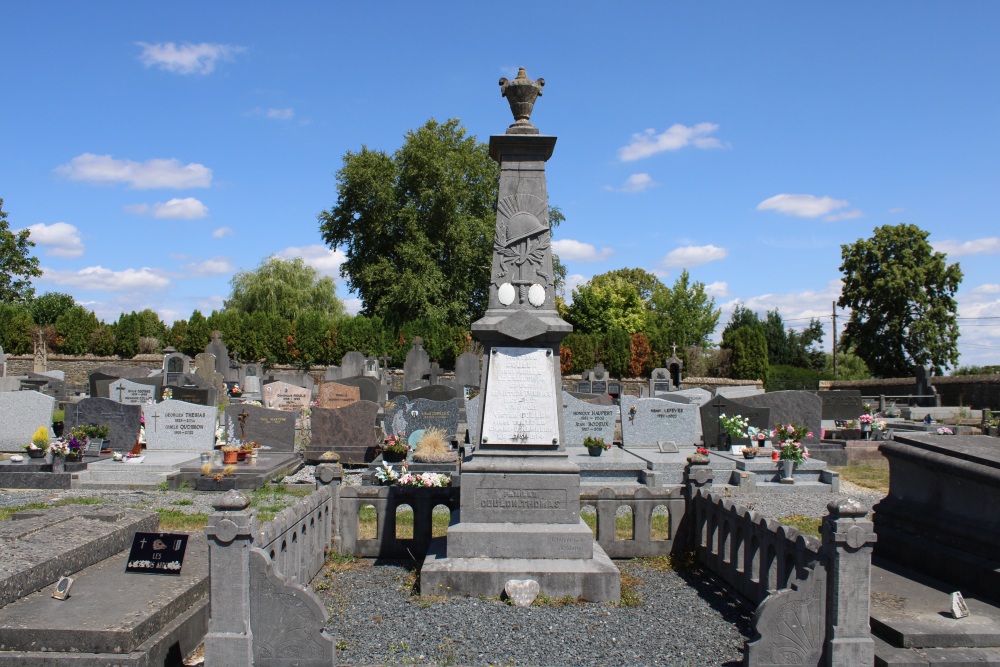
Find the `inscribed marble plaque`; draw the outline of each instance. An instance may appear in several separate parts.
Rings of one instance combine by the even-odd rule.
[[[265,408],[287,411],[297,411],[310,404],[310,390],[281,381],[276,381],[265,385],[262,390],[263,404]]]
[[[217,409],[211,406],[205,406],[174,400],[169,400],[143,408],[146,421],[145,435],[148,450],[176,450],[203,451],[212,449],[215,444],[215,431],[217,415]]]
[[[548,445],[559,444],[558,414],[561,407],[561,397],[555,382],[555,361],[551,349],[540,348],[494,347],[489,358],[487,382],[483,407],[484,417],[482,433],[484,444]]]
[[[144,405],[148,402],[155,401],[157,390],[155,386],[148,384],[140,384],[127,379],[122,378],[109,384],[109,398],[120,403],[134,405]]]

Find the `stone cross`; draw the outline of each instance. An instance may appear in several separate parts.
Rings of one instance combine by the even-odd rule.
[[[671,344],[672,352],[672,356],[676,357],[676,353],[677,347],[676,343],[672,343],[674,344]]]
[[[124,388],[125,387],[121,385],[117,388],[119,395],[119,402],[122,402],[123,398]]]
[[[432,362],[430,365],[430,369],[428,374],[430,379],[429,381],[431,385],[436,385],[442,372],[442,371],[437,362]]]

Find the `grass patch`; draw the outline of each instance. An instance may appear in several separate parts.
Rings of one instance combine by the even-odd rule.
[[[685,552],[681,553],[661,556],[642,558],[637,559],[636,562],[645,569],[662,572],[685,570],[695,567],[697,561],[695,552]]]
[[[621,597],[618,606],[627,607],[633,607],[642,605],[642,599],[636,588],[645,583],[642,579],[630,573],[623,569],[620,574],[621,588]]]
[[[366,560],[358,558],[352,554],[342,554],[332,553],[328,555],[326,563],[328,573],[338,573],[351,571],[370,566],[370,562]]]
[[[208,518],[208,514],[187,514],[179,510],[167,509],[157,509],[160,518],[159,523],[159,529],[165,531],[173,530],[186,531],[202,531],[207,524]]]
[[[651,517],[651,536],[653,540],[668,540],[670,536],[670,517],[665,514],[656,514]],[[615,525],[615,540],[634,540],[633,527],[633,518],[631,514],[616,516]],[[598,535],[597,520],[597,514],[588,512],[589,513],[581,513],[581,518],[590,528],[596,539]]]
[[[778,518],[778,521],[784,525],[793,527],[798,530],[802,534],[819,538],[820,534],[821,519],[803,516],[803,515],[794,514]]]
[[[531,606],[540,607],[546,607],[559,608],[569,606],[576,606],[585,604],[585,601],[569,595],[558,598],[552,598],[543,594],[539,594],[532,603]]]
[[[193,505],[193,501],[189,499],[184,499],[180,500],[174,501],[170,505],[179,506],[189,506]]]
[[[9,520],[11,516],[21,511],[45,509],[55,507],[74,505],[97,505],[105,502],[103,498],[95,497],[79,497],[77,498],[67,498],[52,502],[37,502],[11,507],[0,508],[0,521]]]
[[[250,499],[250,508],[255,511],[259,522],[264,523],[271,521],[277,514],[294,503],[295,499],[307,496],[315,490],[311,487],[296,489],[290,489],[280,484],[264,486],[252,492]]]
[[[377,514],[373,505],[364,505],[359,511],[358,517],[359,525],[358,539],[374,539],[378,538]],[[412,510],[402,509],[397,508],[396,517],[396,539],[413,539],[414,514]],[[442,537],[446,536],[451,517],[450,512],[434,511],[431,516],[431,522],[432,538]]]
[[[858,465],[856,464],[832,469],[839,472],[842,480],[846,480],[864,488],[870,489],[884,493],[888,493],[889,489],[889,470],[887,466],[880,466]]]

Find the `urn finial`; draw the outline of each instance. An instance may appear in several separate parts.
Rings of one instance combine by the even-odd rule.
[[[524,67],[520,67],[517,76],[513,81],[508,81],[505,77],[499,80],[502,96],[507,98],[515,121],[507,130],[507,134],[538,134],[538,129],[530,122],[530,118],[536,98],[542,95],[542,88],[545,83],[541,77],[534,81],[528,78]]]

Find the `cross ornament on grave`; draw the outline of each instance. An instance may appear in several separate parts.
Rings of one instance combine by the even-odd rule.
[[[159,415],[154,413],[150,415],[153,421],[154,425],[154,432],[157,432],[157,422]]]
[[[117,389],[119,396],[119,401],[117,402],[122,402],[123,400],[123,394],[125,390],[125,389],[123,385],[119,385]]]
[[[442,372],[442,371],[437,362],[432,362],[430,365],[429,376],[431,385],[438,385],[438,380]]]
[[[672,356],[676,357],[676,351],[677,347],[676,343],[672,343],[674,344],[671,344],[672,352]]]
[[[245,408],[238,414],[238,421],[240,425],[241,433],[240,441],[242,442],[245,441],[245,425],[247,420],[249,416]]]

